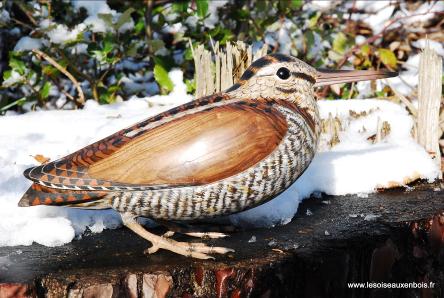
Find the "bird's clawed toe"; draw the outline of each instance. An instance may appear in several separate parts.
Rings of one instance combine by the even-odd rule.
[[[186,235],[199,238],[207,238],[214,239],[223,238],[228,236],[228,234],[226,234],[218,232],[189,232],[184,234],[186,234]]]

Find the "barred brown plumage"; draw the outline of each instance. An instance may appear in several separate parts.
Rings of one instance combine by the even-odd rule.
[[[313,89],[317,85],[388,77],[394,74],[383,71],[358,71],[322,72],[293,57],[277,54],[272,54],[255,61],[245,72],[239,81],[226,91],[198,99],[147,119],[56,161],[26,170],[24,175],[34,183],[19,202],[19,206],[50,205],[97,209],[112,208],[121,213],[123,222],[126,226],[153,244],[147,252],[152,253],[162,248],[184,255],[199,258],[210,258],[209,253],[228,253],[230,249],[176,241],[155,235],[147,231],[134,220],[139,216],[165,221],[187,221],[230,214],[246,210],[272,199],[291,185],[307,168],[315,154],[320,131],[320,120]],[[216,238],[225,235],[218,233],[205,234]]]

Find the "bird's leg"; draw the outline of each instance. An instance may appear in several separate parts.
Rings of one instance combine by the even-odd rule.
[[[159,236],[149,232],[145,229],[138,223],[133,215],[129,214],[121,214],[124,225],[143,238],[147,240],[152,243],[152,247],[149,248],[145,251],[150,254],[155,253],[157,250],[162,249],[168,250],[184,256],[196,258],[201,259],[207,259],[214,258],[208,255],[214,253],[224,254],[228,252],[233,252],[234,250],[228,248],[220,247],[210,247],[203,243],[197,243],[179,242],[174,240],[167,237]]]

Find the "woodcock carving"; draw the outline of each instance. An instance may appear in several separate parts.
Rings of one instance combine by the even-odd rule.
[[[273,54],[258,59],[247,69],[238,82],[224,92],[201,98],[174,108],[129,127],[56,161],[28,169],[23,174],[34,183],[19,202],[19,206],[54,205],[93,209],[113,208],[121,214],[125,226],[152,243],[147,252],[152,253],[161,248],[180,254],[197,258],[211,258],[209,254],[216,253],[223,254],[233,250],[221,247],[211,247],[201,243],[178,242],[164,235],[158,236],[149,232],[135,221],[140,216],[163,221],[187,221],[231,214],[251,208],[270,200],[289,187],[304,171],[314,157],[320,132],[320,120],[313,87],[339,83],[390,77],[397,74],[385,71],[334,71],[318,70],[291,56]],[[188,233],[193,236],[207,235],[211,237],[226,236],[220,233]]]

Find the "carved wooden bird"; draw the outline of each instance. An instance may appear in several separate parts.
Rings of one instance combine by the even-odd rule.
[[[177,242],[165,236],[158,236],[149,232],[135,221],[140,216],[163,221],[186,221],[232,214],[257,206],[275,197],[289,187],[305,170],[315,155],[320,129],[320,120],[313,87],[339,83],[390,77],[397,74],[385,71],[320,71],[291,56],[273,54],[258,59],[247,69],[238,82],[224,92],[201,98],[174,108],[119,131],[101,140],[56,161],[28,169],[23,174],[34,182],[19,202],[19,206],[52,205],[94,209],[113,208],[121,214],[124,225],[153,244],[147,252],[152,253],[161,248],[180,254],[197,258],[210,258],[212,253],[225,253],[232,250],[221,247],[210,247],[202,243]],[[216,233],[209,236],[224,236]],[[204,235],[195,232],[193,236]]]

